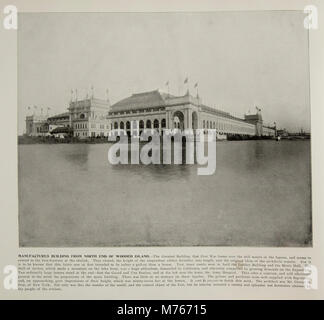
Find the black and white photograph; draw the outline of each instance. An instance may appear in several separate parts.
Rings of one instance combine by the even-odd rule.
[[[311,137],[309,29],[305,28],[305,13],[301,10],[251,11],[167,12],[31,12],[19,13],[17,34],[18,118],[18,219],[20,247],[198,247],[313,247],[311,185]],[[171,148],[170,161],[166,161],[165,152],[166,141],[170,141]],[[184,161],[176,161],[177,147]],[[110,161],[115,151],[114,160],[126,157],[128,161]],[[191,145],[186,133],[191,132],[194,138]],[[183,134],[179,143],[173,135]],[[145,139],[142,135],[148,132],[155,133]],[[205,154],[199,156],[200,146]],[[190,146],[193,152],[189,162]]]

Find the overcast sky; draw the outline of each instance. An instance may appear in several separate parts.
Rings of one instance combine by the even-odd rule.
[[[105,99],[108,87],[110,101],[114,103],[136,92],[150,91],[159,88],[166,91],[165,83],[169,81],[171,94],[184,94],[186,89],[183,81],[188,75],[191,93],[195,93],[194,84],[199,82],[199,93],[204,103],[241,116],[250,109],[254,113],[256,104],[261,108],[265,123],[272,123],[276,121],[279,127],[295,130],[310,128],[308,48],[308,34],[303,25],[304,13],[296,11],[254,12],[176,13],[25,13],[19,15],[18,41],[18,116],[19,134],[25,130],[25,118],[28,106],[38,106],[38,110],[50,107],[53,114],[66,111],[71,95],[71,89],[77,88],[79,98],[84,98],[93,84],[96,97]]]

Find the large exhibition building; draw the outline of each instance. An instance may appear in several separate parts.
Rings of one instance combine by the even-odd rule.
[[[218,139],[225,139],[231,136],[253,137],[272,136],[276,135],[276,127],[264,125],[260,109],[256,108],[256,114],[247,114],[242,118],[234,116],[227,112],[203,104],[199,96],[194,97],[188,92],[182,96],[176,96],[156,90],[152,91],[134,94],[112,105],[106,100],[97,99],[93,97],[82,100],[71,101],[67,112],[59,115],[48,117],[32,115],[26,117],[26,135],[65,135],[69,134],[82,139],[93,137],[107,136],[111,130],[122,129],[131,132],[131,125],[135,120],[140,130],[153,128],[162,133],[163,129],[216,129]]]

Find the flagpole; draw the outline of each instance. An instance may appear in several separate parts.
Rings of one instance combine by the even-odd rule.
[[[170,94],[169,87],[169,79],[165,84],[167,88],[168,98]]]
[[[109,91],[107,87],[106,92],[106,100],[109,101]]]
[[[189,79],[187,76],[184,82],[184,84],[187,84],[187,94],[189,95],[190,94],[189,91]]]

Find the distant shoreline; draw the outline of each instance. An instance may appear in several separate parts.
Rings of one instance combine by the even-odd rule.
[[[68,138],[43,137],[41,136],[36,137],[34,136],[18,136],[18,145],[23,144],[78,144],[83,143],[92,144],[113,143],[109,141],[108,142],[107,137],[94,138],[86,139],[79,139],[74,137]]]
[[[66,138],[45,137],[39,136],[29,136],[23,135],[18,137],[18,145],[35,144],[104,144],[108,144],[115,143],[112,141],[108,141],[106,137],[100,137],[84,139],[79,139],[74,137]],[[269,137],[252,137],[248,139],[230,138],[231,139],[217,140],[220,141],[239,141],[262,140],[269,140],[273,141],[276,139]],[[310,140],[310,137],[298,136],[292,136],[290,137],[281,137],[282,140],[294,140],[292,141],[301,140]]]

